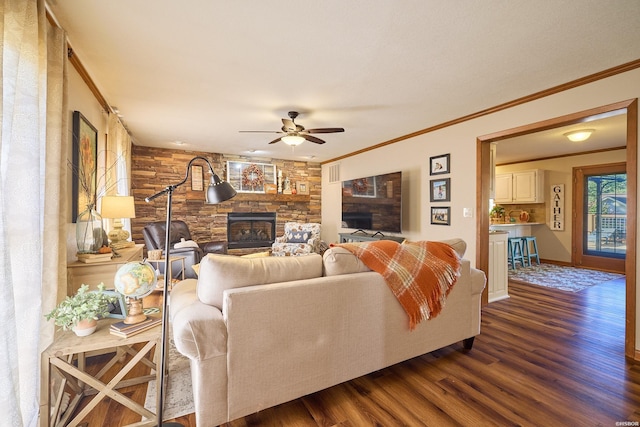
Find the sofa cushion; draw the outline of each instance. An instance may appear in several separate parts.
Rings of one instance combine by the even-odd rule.
[[[323,259],[324,275],[328,276],[357,273],[371,271],[356,255],[341,247],[335,245],[324,252]],[[463,239],[457,238],[452,239],[440,241],[446,243],[454,249],[461,259],[466,251],[466,243]]]
[[[454,239],[440,240],[440,242],[445,243],[452,247],[456,252],[460,258],[463,258],[466,251],[467,245],[465,241],[463,239],[459,238],[452,238]]]
[[[246,258],[255,258],[266,257],[271,256],[271,251],[269,250],[270,251],[266,251],[254,253],[243,255],[241,255],[241,257]],[[197,277],[199,274],[200,264],[197,264],[192,266],[192,268],[195,272]],[[209,255],[212,255],[208,253],[205,257]]]
[[[223,297],[223,292],[228,289],[249,286],[315,278],[322,276],[322,256],[315,254],[298,257],[274,257],[246,258],[229,255],[222,255],[210,254],[201,260],[197,289],[197,295],[201,302],[222,309]]]
[[[327,276],[365,272],[371,271],[356,255],[344,248],[337,246],[331,247],[324,252],[323,259],[324,275]]]

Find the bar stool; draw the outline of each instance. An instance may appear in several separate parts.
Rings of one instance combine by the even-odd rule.
[[[536,259],[538,265],[540,265],[540,261],[539,257],[538,252],[536,237],[530,236],[525,236],[521,237],[522,240],[523,256],[530,267],[532,265],[531,261],[533,257]]]
[[[516,269],[516,261],[519,261],[522,267],[526,266],[525,265],[525,261],[523,253],[522,241],[522,237],[516,237],[512,238],[508,238],[508,261],[510,264],[512,269]]]

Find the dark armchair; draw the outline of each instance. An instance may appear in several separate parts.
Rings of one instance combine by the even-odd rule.
[[[186,241],[193,241],[188,227],[186,223],[182,221],[171,221],[171,240],[170,244],[171,248],[170,252],[172,256],[185,256],[185,278],[197,278],[192,266],[199,264],[203,256],[209,253],[227,254],[227,241],[199,243],[197,247],[183,247],[175,248],[175,243],[180,243],[183,239]],[[143,236],[145,241],[146,249],[151,250],[158,249],[163,250],[163,259],[164,257],[166,231],[166,223],[162,221],[147,224],[143,229]],[[179,273],[178,263],[173,263],[171,269],[172,277],[176,279]]]

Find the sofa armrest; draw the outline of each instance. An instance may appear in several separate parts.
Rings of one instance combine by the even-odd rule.
[[[187,279],[176,284],[173,288],[171,293],[170,316],[174,342],[179,352],[190,358],[202,361],[219,355],[226,354],[227,348],[227,329],[221,312],[218,308],[202,303],[198,298],[196,293],[197,279]]]
[[[470,268],[471,284],[472,295],[477,295],[482,293],[486,285],[486,276],[484,272],[474,268]]]

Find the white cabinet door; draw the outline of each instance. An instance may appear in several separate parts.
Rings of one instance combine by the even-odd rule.
[[[494,203],[508,203],[512,202],[512,174],[501,174],[495,176],[495,196]]]
[[[514,172],[512,181],[513,189],[513,202],[537,202],[537,171],[524,171],[522,172]]]
[[[494,202],[499,204],[534,203],[544,203],[544,170],[528,170],[496,175],[495,182],[495,195]]]
[[[507,233],[492,233],[489,238],[489,257],[488,300],[489,303],[509,297],[508,292],[508,276],[507,253]]]

